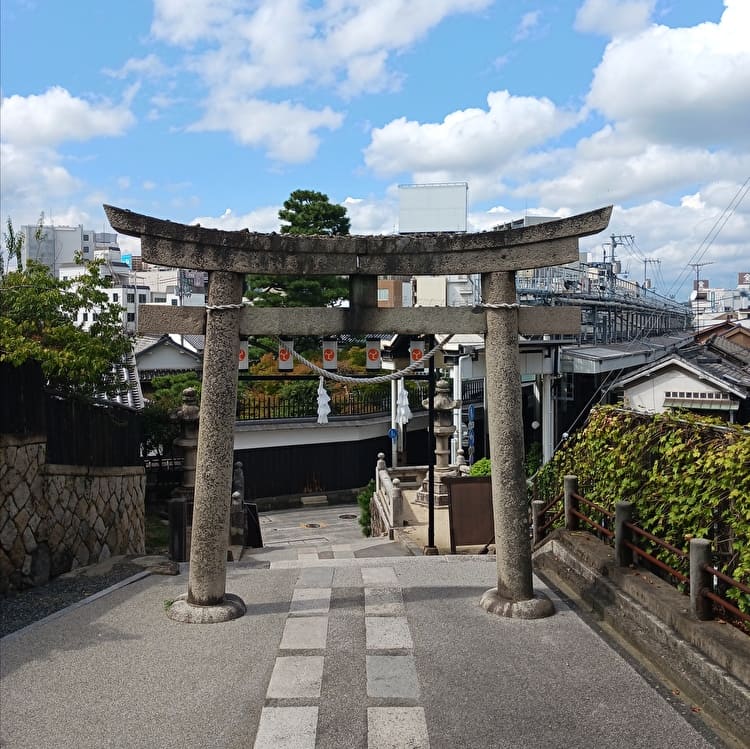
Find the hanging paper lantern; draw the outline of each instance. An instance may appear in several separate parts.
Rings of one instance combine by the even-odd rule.
[[[281,371],[292,371],[294,367],[293,353],[294,347],[294,342],[290,339],[281,339],[279,344],[278,357],[278,369]]]

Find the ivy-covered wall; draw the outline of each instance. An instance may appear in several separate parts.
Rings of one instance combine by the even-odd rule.
[[[585,427],[574,434],[537,475],[536,484],[541,493],[550,498],[562,490],[565,474],[577,475],[582,494],[613,511],[618,500],[634,503],[638,526],[681,549],[686,549],[690,538],[706,538],[713,541],[718,567],[746,585],[750,583],[750,429],[681,412],[647,415],[610,406],[593,409]],[[744,610],[750,612],[750,600],[734,588],[727,593]]]

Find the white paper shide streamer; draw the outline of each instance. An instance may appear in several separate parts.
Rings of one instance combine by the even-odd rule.
[[[401,386],[398,393],[397,402],[397,407],[396,420],[398,424],[402,426],[408,423],[408,421],[413,417],[409,406],[408,393],[405,387]]]
[[[317,391],[318,405],[318,416],[317,423],[324,424],[328,423],[328,415],[331,411],[330,404],[330,398],[324,386],[324,377],[320,375],[319,382],[319,386]]]

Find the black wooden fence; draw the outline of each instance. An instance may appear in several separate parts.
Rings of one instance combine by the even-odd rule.
[[[141,428],[141,416],[136,410],[111,402],[98,401],[49,391],[44,388],[44,377],[37,362],[29,362],[19,367],[3,363],[0,367],[0,432],[26,438],[33,434],[46,435],[47,447],[47,462],[52,464],[106,467],[143,465],[140,454]]]

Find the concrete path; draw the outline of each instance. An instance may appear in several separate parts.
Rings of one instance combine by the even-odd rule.
[[[292,536],[299,522],[281,522],[275,514],[270,525],[291,532],[278,545],[255,551],[229,567],[227,591],[240,595],[249,606],[246,617],[216,625],[180,625],[164,616],[164,606],[186,589],[186,576],[143,578],[51,620],[32,626],[1,640],[0,745],[5,749],[54,747],[312,749],[454,748],[627,747],[695,749],[723,745],[706,733],[666,691],[653,686],[549,590],[558,610],[554,617],[533,622],[492,617],[478,606],[480,595],[496,581],[494,557],[447,556],[425,557],[396,556],[389,542],[333,535],[333,516],[317,540],[298,546]]]

